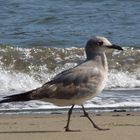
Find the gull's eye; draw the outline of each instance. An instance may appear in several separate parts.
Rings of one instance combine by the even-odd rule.
[[[102,41],[98,41],[97,43],[100,47],[101,45],[102,47],[103,43]]]

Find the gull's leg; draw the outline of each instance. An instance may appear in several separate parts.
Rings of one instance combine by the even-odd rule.
[[[108,130],[110,129],[99,128],[101,127],[97,126],[89,116],[87,112],[86,113],[85,109],[83,105],[81,105],[84,113],[84,116],[87,117],[94,127],[95,128],[99,130]]]
[[[67,125],[63,128],[65,128],[65,131],[71,131],[69,128],[70,119],[72,112],[73,109],[75,105],[72,105],[68,112],[68,116]]]

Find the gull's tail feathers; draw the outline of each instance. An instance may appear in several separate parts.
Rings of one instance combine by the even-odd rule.
[[[36,90],[32,90],[24,93],[18,94],[17,94],[9,96],[5,96],[3,100],[0,101],[0,104],[5,103],[14,102],[18,102],[22,101],[20,102],[26,101],[33,100],[33,99],[31,95],[33,92],[34,91]]]

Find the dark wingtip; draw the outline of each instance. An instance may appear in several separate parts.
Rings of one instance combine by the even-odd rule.
[[[0,104],[4,103],[13,102],[18,102],[22,101],[20,102],[26,101],[33,100],[30,96],[30,95],[34,90],[26,92],[25,93],[17,94],[12,95],[3,97],[3,100],[0,101]]]
[[[0,104],[4,103],[8,103],[13,101],[9,98],[6,99],[4,99],[0,101]]]

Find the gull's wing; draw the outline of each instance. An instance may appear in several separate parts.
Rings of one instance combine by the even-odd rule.
[[[97,66],[95,68],[93,62],[88,61],[68,70],[64,71],[57,75],[50,81],[46,83],[41,87],[24,93],[18,94],[13,95],[4,97],[6,99],[3,99],[0,103],[14,102],[19,101],[38,100],[45,98],[65,99],[70,99],[70,98],[78,96],[79,92],[85,94],[86,97],[86,91],[90,90],[87,85],[93,84],[92,85],[92,86],[97,85],[100,79],[100,73]]]
[[[86,94],[85,90],[89,91],[88,90],[90,89],[87,89],[87,85],[90,85],[92,81],[92,84],[93,86],[97,84],[98,84],[99,80],[100,80],[99,75],[100,77],[100,73],[97,69],[97,67],[93,67],[93,66],[92,62],[85,62],[75,67],[68,70],[64,71],[61,73],[57,75],[50,81],[43,85],[41,88],[37,89],[35,95],[34,93],[34,97],[43,98],[59,98],[64,99],[62,98],[68,99],[72,97],[77,95],[79,92],[83,92],[83,94]]]

